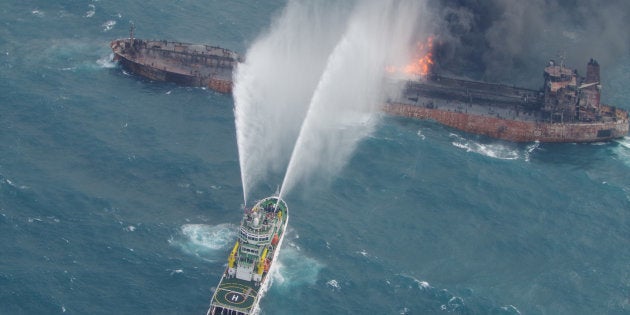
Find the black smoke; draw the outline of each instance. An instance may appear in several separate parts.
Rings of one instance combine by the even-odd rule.
[[[630,56],[630,1],[626,0],[465,0],[429,0],[429,8],[434,20],[429,24],[433,26],[432,32],[437,35],[434,51],[436,62],[435,70],[476,79],[527,85],[539,84],[543,67],[550,58],[558,61],[563,58],[566,64],[583,73],[586,64],[591,57],[600,61],[604,73],[607,66],[614,66],[619,60]]]

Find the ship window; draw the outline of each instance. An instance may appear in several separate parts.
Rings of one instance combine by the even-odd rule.
[[[245,247],[243,248],[244,252],[248,253],[252,253],[256,254],[258,251],[255,249],[253,249]]]
[[[610,137],[612,134],[612,130],[610,129],[607,129],[603,130],[598,130],[597,135],[597,137]]]

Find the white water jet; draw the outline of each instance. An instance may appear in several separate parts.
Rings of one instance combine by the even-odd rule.
[[[377,115],[379,108],[385,102],[384,83],[386,66],[404,64],[409,60],[408,53],[417,25],[417,19],[420,8],[418,2],[387,0],[359,1],[348,19],[349,23],[340,40],[329,57],[316,89],[310,101],[310,105],[290,160],[280,193],[281,197],[298,183],[314,177],[329,178],[343,167],[361,139],[372,132],[377,122]]]
[[[298,183],[314,176],[329,178],[344,166],[360,139],[372,132],[377,121],[378,108],[384,103],[384,79],[386,66],[399,66],[407,64],[412,35],[418,33],[416,22],[421,12],[421,2],[401,0],[317,1],[290,0],[286,8],[268,31],[253,44],[246,54],[246,61],[236,68],[234,92],[236,129],[245,205],[250,194],[262,181],[268,184],[286,168],[280,196]]]
[[[348,9],[342,4],[338,4],[331,1],[290,1],[279,17],[272,25],[270,30],[257,39],[247,52],[245,62],[238,65],[235,75],[234,95],[236,132],[243,188],[244,201],[247,205],[248,194],[259,183],[275,173],[280,177],[286,167],[305,115],[314,89],[322,73],[328,57],[340,35],[339,30],[345,27],[344,13]]]

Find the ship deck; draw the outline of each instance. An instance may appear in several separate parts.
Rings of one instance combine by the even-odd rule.
[[[528,89],[518,88],[502,85],[468,81],[440,77],[436,77],[431,80],[411,81],[407,83],[401,98],[389,102],[400,103],[458,113],[523,121],[543,121],[540,110],[541,102],[537,91]]]
[[[116,52],[121,56],[133,62],[160,70],[187,76],[206,77],[211,77],[232,81],[232,72],[235,62],[240,59],[237,54],[229,50],[218,47],[203,45],[197,45],[163,41],[148,41],[135,39],[134,44],[134,49],[128,48],[125,43],[129,44],[129,39],[119,40],[120,43]]]
[[[430,108],[438,109],[446,111],[482,116],[513,120],[528,121],[536,122],[537,121],[544,121],[540,111],[528,110],[518,105],[510,106],[497,106],[496,104],[488,103],[464,102],[456,100],[450,100],[444,99],[437,102],[435,98],[419,96],[416,102],[409,101],[409,104]]]
[[[230,278],[224,277],[217,288],[213,299],[212,304],[229,308],[247,314],[250,312],[256,300],[258,293],[260,287],[255,285],[254,281],[246,281],[234,277]]]

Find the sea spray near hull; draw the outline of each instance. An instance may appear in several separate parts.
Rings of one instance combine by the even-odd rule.
[[[207,261],[221,261],[224,259],[223,254],[224,249],[231,245],[236,235],[236,225],[224,223],[217,225],[195,224],[185,224],[181,226],[180,231],[177,235],[169,239],[169,243],[174,246],[178,247],[186,253],[199,257]]]

